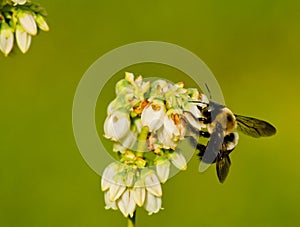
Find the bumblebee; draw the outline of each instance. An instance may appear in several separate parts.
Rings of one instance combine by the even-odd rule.
[[[234,149],[238,142],[238,134],[234,131],[238,131],[255,138],[271,136],[276,133],[275,127],[265,121],[250,117],[240,116],[242,115],[233,114],[232,111],[225,106],[212,101],[205,102],[201,101],[190,101],[196,104],[202,116],[195,119],[199,121],[202,127],[198,128],[198,129],[188,124],[188,128],[199,136],[209,138],[209,141],[206,146],[202,144],[198,143],[198,141],[192,137],[189,137],[190,142],[199,150],[199,156],[201,160],[199,170],[201,173],[208,168],[207,164],[216,163],[216,170],[219,181],[223,183],[228,175],[231,163],[229,155]],[[189,118],[194,117],[189,113],[185,113],[185,116]],[[207,129],[204,132],[203,128]]]

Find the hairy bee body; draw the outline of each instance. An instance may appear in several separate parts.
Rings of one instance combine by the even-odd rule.
[[[234,132],[237,130],[243,133],[256,138],[260,137],[271,136],[276,133],[276,129],[272,125],[265,121],[254,118],[234,114],[230,109],[225,106],[212,101],[205,102],[201,101],[190,101],[195,104],[196,104],[200,112],[201,117],[197,119],[201,124],[206,126],[198,129],[190,127],[194,132],[196,131],[198,136],[209,138],[209,142],[205,145],[199,143],[194,139],[189,139],[199,152],[198,156],[200,157],[201,161],[199,170],[201,171],[201,163],[211,164],[212,163],[216,163],[216,169],[218,178],[221,183],[223,183],[228,175],[231,163],[229,155],[234,149],[238,142],[238,133]],[[207,128],[204,132],[203,128]]]

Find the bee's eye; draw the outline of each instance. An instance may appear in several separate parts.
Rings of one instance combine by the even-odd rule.
[[[227,115],[227,121],[233,121],[233,117],[231,115]]]

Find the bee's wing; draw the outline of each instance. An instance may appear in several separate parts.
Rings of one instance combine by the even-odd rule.
[[[216,166],[217,175],[220,182],[221,183],[223,183],[225,180],[229,172],[230,167],[231,163],[229,156],[226,154],[222,155],[220,155],[217,157]]]
[[[274,126],[265,121],[249,117],[238,115],[235,114],[236,119],[237,123],[237,129],[243,133],[256,138],[261,137],[271,136],[275,134],[276,132],[276,130]]]
[[[224,140],[224,129],[223,131],[222,126],[219,122],[218,124],[217,122],[215,131],[211,134],[210,139],[208,143],[205,151],[200,163],[199,170],[200,172],[204,172],[209,166],[210,164],[214,163],[216,158],[218,154],[222,144]]]

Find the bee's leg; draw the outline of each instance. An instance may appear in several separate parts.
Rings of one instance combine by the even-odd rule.
[[[197,144],[196,148],[197,148],[198,151],[199,149],[199,153],[196,155],[200,157],[201,160],[205,152],[206,148],[206,146],[202,144]]]
[[[210,138],[210,133],[205,131],[199,131],[199,135],[202,137],[206,138]]]
[[[209,117],[210,118],[201,117],[196,119],[199,119],[197,120],[204,123],[202,124],[210,124],[211,122],[211,118]]]
[[[201,159],[205,152],[206,148],[206,146],[202,144],[198,143],[198,142],[194,137],[190,136],[186,136],[186,137],[194,148],[200,152],[196,155],[200,157],[200,159]]]

